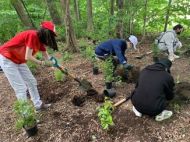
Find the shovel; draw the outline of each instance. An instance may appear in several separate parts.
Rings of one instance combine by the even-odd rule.
[[[139,56],[135,56],[136,59],[141,59],[147,55],[151,54],[152,52],[153,51],[148,51],[150,52],[146,52],[145,54]]]
[[[50,60],[55,64],[53,66],[59,69],[60,71],[74,80],[79,83],[79,87],[83,90],[87,92],[90,90],[92,90],[92,84],[88,81],[85,79],[83,79],[81,80],[75,77],[66,70],[68,69],[63,69],[58,63],[57,59],[55,57],[51,57]]]
[[[119,106],[125,102],[126,102],[131,99],[131,96],[133,95],[128,96],[128,97],[123,99],[119,101],[112,106],[117,107]]]

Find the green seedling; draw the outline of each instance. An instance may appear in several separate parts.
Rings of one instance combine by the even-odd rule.
[[[54,74],[56,81],[63,81],[64,77],[64,75],[60,70],[56,70],[55,69]]]
[[[37,66],[34,62],[30,61],[28,61],[27,64],[32,73],[34,73],[34,75],[37,71]]]
[[[110,126],[113,126],[114,124],[112,116],[112,112],[114,108],[113,107],[113,102],[109,100],[106,99],[103,105],[97,108],[98,112],[98,117],[100,121],[101,125],[103,129],[108,130]]]
[[[36,55],[36,59],[41,60],[42,60],[43,56],[42,57],[42,53],[38,52]]]
[[[63,61],[68,61],[72,59],[72,54],[68,52],[64,52],[64,53],[61,59]]]
[[[32,103],[26,100],[17,100],[14,105],[14,111],[16,114],[17,115],[16,128],[18,130],[22,129],[23,127],[26,128],[30,128],[36,125],[37,115],[36,115],[34,106],[31,104]]]
[[[113,73],[114,65],[113,67],[112,57],[111,56],[104,61],[106,62],[102,62],[100,65],[101,68],[104,75],[104,78],[106,82],[112,82],[114,80]]]
[[[158,57],[159,53],[160,55],[160,50],[157,45],[153,44],[152,47],[153,58],[154,57]]]

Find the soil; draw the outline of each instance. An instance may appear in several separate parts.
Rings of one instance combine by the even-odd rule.
[[[15,131],[15,125],[16,117],[13,111],[13,104],[16,99],[15,95],[4,74],[0,73],[0,120],[0,142],[91,142],[167,142],[190,142],[190,104],[186,103],[177,110],[173,109],[174,113],[173,117],[170,119],[159,123],[152,118],[145,116],[141,118],[136,117],[132,111],[132,106],[130,101],[127,102],[115,109],[113,115],[114,126],[107,131],[102,129],[97,116],[97,107],[101,105],[98,100],[104,100],[102,93],[105,88],[102,72],[97,75],[93,75],[92,70],[92,64],[86,59],[79,54],[75,54],[73,59],[63,63],[63,67],[65,67],[74,75],[80,78],[89,80],[97,93],[88,94],[80,89],[78,83],[69,78],[62,82],[58,82],[55,80],[52,68],[43,68],[39,67],[36,75],[35,76],[38,82],[38,87],[42,100],[46,103],[52,103],[52,107],[45,111],[40,112],[40,124],[38,124],[38,133],[36,136],[28,138],[24,131]],[[189,61],[187,57],[183,57],[174,61],[171,72],[176,81],[177,77],[180,82],[190,82]],[[130,51],[127,52],[128,62],[143,69],[146,66],[153,63],[151,54],[144,57],[140,60],[135,58],[135,56],[143,54],[151,50],[151,45],[149,43],[141,45],[140,52]],[[115,103],[129,95],[136,85],[133,83],[117,82],[113,84],[117,94],[112,100]],[[82,95],[85,99],[80,108],[72,103],[73,98],[81,97]],[[188,87],[184,87],[186,83],[182,85],[182,91],[178,89],[179,93],[184,91]]]

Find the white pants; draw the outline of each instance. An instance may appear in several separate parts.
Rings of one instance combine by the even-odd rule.
[[[166,51],[167,49],[169,53],[172,52],[172,53],[176,51],[178,49],[176,48],[181,48],[182,46],[182,44],[179,40],[175,45],[174,47],[171,47],[171,49],[168,49],[165,44],[166,43],[162,43],[158,44],[158,46],[161,51]]]
[[[33,75],[32,74],[28,67],[25,63],[23,64],[16,64],[10,60],[6,58],[0,54],[0,65],[4,73],[13,89],[14,89],[17,99],[22,99],[26,100],[27,98],[26,92],[28,88],[30,95],[31,99],[35,107],[38,108],[41,106],[42,102],[40,99],[40,98],[37,87],[37,82]]]

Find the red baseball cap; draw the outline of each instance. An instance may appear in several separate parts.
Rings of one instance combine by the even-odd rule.
[[[41,27],[47,29],[51,31],[56,35],[55,26],[53,22],[49,21],[44,21],[41,23]]]

